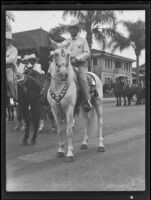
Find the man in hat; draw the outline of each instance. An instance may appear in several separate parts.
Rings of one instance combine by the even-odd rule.
[[[88,112],[91,110],[92,106],[90,102],[89,95],[88,87],[86,77],[85,61],[90,57],[90,52],[88,44],[86,40],[87,39],[82,38],[78,36],[79,30],[80,32],[79,21],[77,20],[71,20],[70,24],[68,27],[69,32],[71,36],[71,38],[66,40],[59,44],[59,47],[66,47],[70,49],[71,55],[70,53],[71,63],[72,65],[77,67],[79,76],[80,87],[82,91],[83,95],[84,110],[87,112]]]
[[[16,64],[18,52],[16,48],[12,45],[12,36],[11,32],[6,32],[6,76],[8,83],[11,95],[11,97],[10,101],[11,105],[14,105],[17,100],[17,86],[15,82],[16,75],[17,71]],[[15,99],[15,103],[14,101]]]
[[[17,72],[23,74],[24,72],[25,65],[23,63],[23,58],[22,60],[21,56],[17,56]]]

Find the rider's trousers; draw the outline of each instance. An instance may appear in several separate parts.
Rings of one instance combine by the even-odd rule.
[[[15,77],[16,73],[12,68],[6,68],[6,76],[10,90],[11,96],[13,98],[16,100],[17,100],[17,85],[15,81]]]
[[[86,74],[85,66],[83,65],[79,66],[78,65],[78,70],[79,78],[80,88],[82,91],[82,98],[84,102],[85,102],[89,100],[89,94],[88,87],[87,83]]]

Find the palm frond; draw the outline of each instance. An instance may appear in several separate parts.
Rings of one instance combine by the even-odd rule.
[[[64,19],[69,15],[76,18],[81,22],[85,22],[86,18],[86,12],[88,11],[81,11],[75,10],[77,11],[73,10],[69,10],[71,11],[64,11],[63,13],[63,17]]]
[[[102,44],[102,49],[104,50],[106,48],[107,44],[105,35],[100,31],[99,30],[98,28],[94,28],[93,30],[92,28],[92,33],[97,42],[100,42],[98,43]]]
[[[96,13],[94,17],[93,18],[93,26],[97,25],[98,24],[107,24],[105,23],[110,24],[111,24],[115,22],[116,20],[116,16],[114,11],[96,11]]]
[[[113,30],[109,29],[111,30],[105,30],[105,31],[108,35],[108,36],[110,39],[109,45],[108,45],[110,49],[111,47],[112,51],[114,51],[118,49],[121,51],[125,49],[130,47],[131,45],[132,47],[131,41],[130,39],[126,37],[122,34]]]

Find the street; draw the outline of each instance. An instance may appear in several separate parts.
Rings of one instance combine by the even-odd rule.
[[[25,146],[20,145],[23,137],[23,133],[14,131],[14,124],[9,124],[7,121],[6,130],[6,185],[7,191],[141,191],[145,190],[145,107],[144,105],[125,107],[124,106],[116,107],[114,103],[105,103],[103,106],[103,133],[105,149],[105,152],[97,152],[97,138],[94,126],[89,137],[89,148],[86,150],[81,150],[80,147],[83,138],[82,129],[83,122],[81,118],[76,119],[76,124],[74,130],[73,144],[75,157],[73,162],[66,163],[63,158],[56,157],[58,146],[58,142],[57,133],[50,133],[50,120],[48,119],[43,132],[38,134],[36,146],[29,145]],[[67,141],[66,135],[64,135],[65,141]]]

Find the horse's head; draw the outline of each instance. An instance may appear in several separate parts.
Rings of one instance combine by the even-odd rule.
[[[70,53],[68,49],[58,48],[60,49],[56,49],[53,53],[53,59],[57,72],[57,74],[60,76],[58,77],[62,79],[60,80],[66,80],[68,76],[68,70],[70,55]]]

